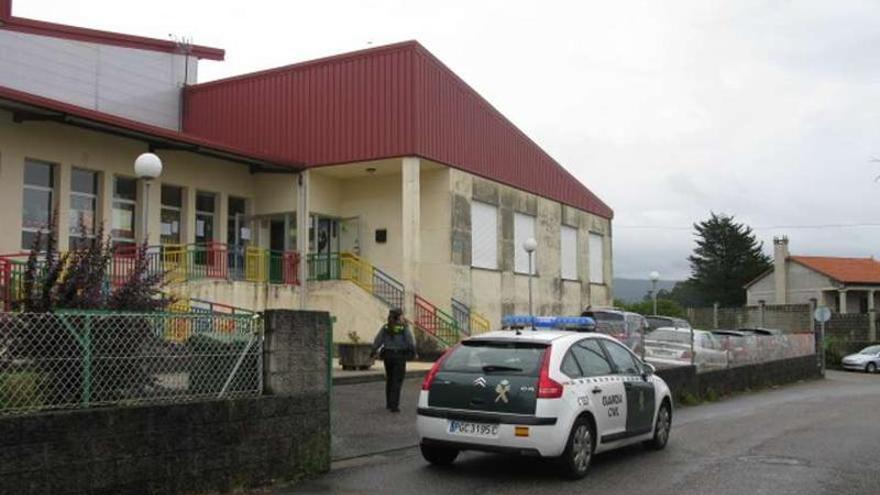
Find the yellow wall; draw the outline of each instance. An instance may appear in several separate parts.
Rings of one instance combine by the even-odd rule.
[[[142,142],[50,122],[27,122],[20,124],[12,123],[11,113],[0,111],[0,223],[8,235],[0,236],[0,252],[19,251],[21,226],[23,173],[25,157],[57,163],[55,199],[59,212],[59,229],[63,235],[59,246],[66,249],[69,201],[69,176],[72,166],[100,172],[98,219],[104,223],[105,233],[109,235],[112,212],[112,175],[134,177],[133,164],[136,157],[148,149]],[[253,201],[259,189],[257,180],[244,165],[185,152],[160,150],[156,152],[163,160],[163,174],[151,185],[149,231],[152,244],[158,243],[160,228],[160,203],[162,182],[185,187],[182,241],[194,239],[194,213],[188,215],[187,208],[194,209],[194,196],[196,190],[217,193],[218,204],[215,210],[215,239],[225,243],[226,219],[224,215],[226,196],[234,195]],[[140,206],[135,221],[140,224]],[[259,196],[266,197],[262,190]]]

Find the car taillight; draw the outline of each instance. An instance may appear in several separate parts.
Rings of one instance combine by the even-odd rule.
[[[440,356],[426,375],[423,381],[422,386],[422,390],[426,391],[430,390],[432,384],[437,374],[438,374],[443,363],[447,358],[458,346],[457,345],[451,348],[450,348]]]
[[[560,398],[563,394],[563,385],[550,378],[550,359],[552,350],[552,346],[548,346],[544,352],[539,374],[537,398],[542,399],[551,399]]]

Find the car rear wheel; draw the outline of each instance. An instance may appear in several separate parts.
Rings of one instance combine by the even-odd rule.
[[[868,373],[875,373],[877,369],[877,367],[875,363],[871,362],[866,365],[865,371]]]
[[[423,443],[419,446],[424,459],[428,461],[429,463],[440,466],[447,466],[453,463],[459,454],[459,450],[451,448],[438,446],[426,445]]]
[[[667,445],[671,428],[671,408],[668,402],[664,400],[658,412],[653,438],[645,442],[645,446],[654,450],[661,450]]]
[[[593,427],[588,418],[581,418],[577,419],[571,430],[566,448],[560,460],[561,460],[565,475],[571,479],[581,479],[586,475],[589,469],[595,448],[595,432]]]

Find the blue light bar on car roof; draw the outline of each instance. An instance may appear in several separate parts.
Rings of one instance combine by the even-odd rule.
[[[590,329],[595,328],[595,322],[592,318],[588,317],[558,316],[540,316],[518,315],[510,315],[502,318],[502,327],[509,328],[524,328],[528,327],[552,329]]]

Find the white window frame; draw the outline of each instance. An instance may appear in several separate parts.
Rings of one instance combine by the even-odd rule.
[[[24,166],[26,168],[29,162],[42,165],[49,165],[51,169],[52,184],[50,187],[28,184],[22,180],[22,225],[21,232],[38,233],[45,235],[49,233],[50,226],[46,226],[42,228],[36,227],[28,227],[24,226],[24,191],[29,189],[36,191],[49,192],[50,208],[49,217],[50,223],[52,220],[52,214],[56,206],[57,195],[55,191],[58,179],[58,164],[53,162],[30,158],[26,158]],[[22,246],[22,249],[30,249],[32,246]],[[21,173],[25,174],[24,168]],[[19,239],[18,243],[21,243],[21,239]]]
[[[529,274],[529,255],[523,248],[523,244],[527,239],[532,238],[537,239],[536,234],[536,217],[532,215],[516,212],[514,214],[514,272],[520,274]],[[539,249],[536,249],[532,256],[531,274],[535,275],[537,272],[536,268]]]
[[[579,280],[578,273],[577,228],[562,224],[560,228],[560,275],[563,280],[570,280],[575,281]]]
[[[498,270],[498,206],[476,201],[472,201],[471,208],[471,267],[494,270]],[[476,225],[480,219],[485,220],[486,225]],[[478,238],[484,240],[478,243]]]
[[[605,236],[602,234],[591,232],[589,234],[589,263],[590,271],[589,275],[591,284],[596,284],[601,285],[605,284],[604,274],[605,242]]]
[[[88,172],[94,175],[95,185],[95,193],[87,193],[73,190],[72,183],[70,191],[70,212],[77,211],[82,211],[73,208],[74,198],[82,198],[91,199],[93,206],[92,213],[93,223],[92,228],[90,233],[78,232],[79,225],[72,222],[73,218],[69,219],[69,238],[88,239],[95,239],[99,221],[98,216],[99,207],[100,179],[99,172],[85,168],[75,167],[71,167],[71,178],[74,171]]]
[[[111,240],[113,244],[119,243],[124,244],[137,245],[137,236],[138,210],[137,199],[139,195],[137,190],[138,184],[137,179],[131,177],[119,175],[113,175],[112,202],[113,218],[111,221]],[[118,204],[132,205],[132,238],[123,237],[119,237],[113,234],[116,229],[114,223],[116,215],[115,211]],[[117,184],[119,179],[135,181],[135,199],[133,200],[117,196]]]
[[[182,242],[182,228],[184,220],[183,217],[183,206],[186,196],[186,191],[184,187],[171,184],[160,184],[160,244],[167,245],[180,245]],[[176,243],[165,243],[162,237],[168,237],[161,233],[161,225],[162,213],[165,211],[171,211],[176,213],[178,225],[176,234],[173,231],[171,235],[176,235],[178,239]],[[180,191],[181,202],[180,206],[171,205],[163,202],[161,198],[161,189],[167,187],[174,188]]]

